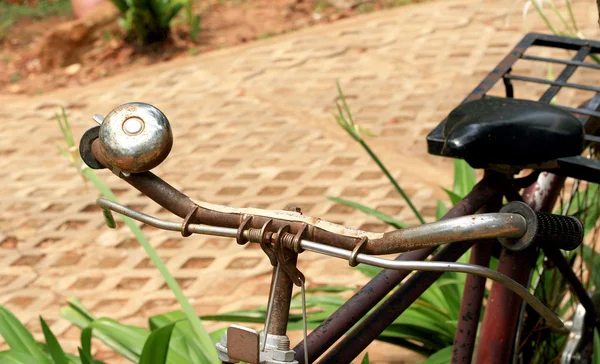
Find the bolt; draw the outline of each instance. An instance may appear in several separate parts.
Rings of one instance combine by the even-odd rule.
[[[279,350],[286,351],[290,349],[290,342],[289,338],[285,337],[278,341],[277,349]]]

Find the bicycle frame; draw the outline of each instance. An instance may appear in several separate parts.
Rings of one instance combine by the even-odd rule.
[[[410,270],[384,269],[306,337],[306,342],[301,342],[294,348],[296,360],[313,362],[331,348],[319,363],[349,363],[373,341],[427,289],[441,276],[443,272],[429,271],[418,271],[398,287],[409,276]],[[594,169],[600,170],[600,164],[582,157],[570,157],[557,160],[556,174],[544,172],[537,176],[537,181],[528,187],[522,197],[517,194],[521,187],[507,174],[486,170],[484,177],[465,198],[448,211],[443,220],[482,212],[495,212],[499,210],[503,196],[510,200],[522,199],[536,211],[548,212],[554,205],[566,179],[565,175],[600,182],[600,176]],[[493,283],[480,333],[476,361],[490,363],[507,363],[512,358],[522,303],[521,297],[499,284]],[[266,217],[240,221],[240,215],[229,215],[203,208],[161,179],[149,172],[126,174],[118,172],[119,177],[174,214],[184,219],[181,234],[187,236],[186,226],[201,221],[205,224],[239,228],[240,236],[247,224],[255,229],[267,226],[270,220]],[[514,49],[464,101],[468,101],[483,97],[502,77],[508,98],[515,96],[511,80],[523,80],[523,77],[510,75],[511,66],[524,55],[526,48],[536,44],[576,50],[576,56],[570,61],[561,61],[568,65],[539,100],[546,103],[552,99],[590,52],[600,52],[600,44],[530,33]],[[470,363],[473,356],[486,279],[478,276],[467,275],[453,349],[453,363]],[[454,262],[473,247],[470,263],[487,267],[491,258],[493,245],[488,242],[464,241],[440,247],[430,247],[399,254],[396,261],[423,261],[437,251],[430,261]],[[293,284],[299,284],[290,274],[277,274],[274,267],[271,291],[273,305],[269,309],[271,319],[267,334],[286,335]],[[526,287],[538,250],[533,246],[517,253],[502,247],[497,271]],[[562,256],[552,249],[543,249],[564,276],[589,315],[588,319],[599,327],[596,313],[587,294]],[[597,93],[585,108],[565,108],[582,116],[588,134],[600,129],[600,88],[593,88]],[[315,230],[310,234],[319,234],[319,240],[330,240],[330,245],[352,250],[357,241],[336,234]],[[428,137],[429,152],[440,155],[444,120]],[[273,221],[272,229],[279,229],[277,237],[286,226],[300,238],[306,226],[297,221],[289,222]],[[299,250],[286,250],[284,261],[285,270],[295,270]],[[102,152],[97,141],[90,146],[92,151],[102,165],[111,165],[102,160]],[[363,320],[334,346],[337,341],[361,319]],[[306,344],[308,359],[304,356]],[[545,83],[536,79],[530,82]],[[378,304],[377,308],[367,315]]]

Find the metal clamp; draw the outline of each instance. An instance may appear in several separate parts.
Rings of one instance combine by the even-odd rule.
[[[299,271],[295,265],[289,264],[288,260],[284,253],[285,249],[282,245],[282,236],[287,233],[291,230],[289,225],[285,225],[280,227],[276,234],[275,239],[273,243],[275,254],[277,258],[278,263],[285,272],[296,286],[301,287],[302,283],[304,280],[304,275]]]
[[[181,235],[184,237],[188,237],[193,234],[189,231],[189,226],[193,217],[198,209],[198,205],[195,205],[186,216],[182,224],[181,225]]]
[[[356,267],[359,263],[356,262],[357,257],[361,250],[366,244],[368,242],[368,238],[365,236],[366,237],[362,237],[358,244],[355,247],[352,252],[348,261],[350,267]]]
[[[305,250],[301,247],[301,243],[302,237],[307,228],[307,224],[303,223],[301,227],[293,238],[292,243],[293,250],[298,254],[302,253]]]
[[[272,246],[266,244],[266,236],[267,231],[266,231],[273,221],[272,219],[268,219],[263,225],[260,230],[259,243],[260,246],[263,251],[268,257],[272,266],[275,267],[277,264],[277,259],[274,250]]]
[[[236,241],[238,245],[244,245],[249,242],[248,241],[243,235],[244,231],[248,228],[252,220],[253,216],[251,215],[245,218],[240,225],[237,231],[236,237]]]

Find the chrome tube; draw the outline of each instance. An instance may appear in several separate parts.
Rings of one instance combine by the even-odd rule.
[[[99,206],[116,212],[123,215],[160,229],[174,231],[182,231],[182,223],[166,221],[154,217],[132,209],[115,202],[102,198],[98,198],[96,202]],[[237,234],[237,229],[231,228],[227,228],[198,224],[189,224],[187,230],[192,233],[235,238]]]
[[[380,258],[360,253],[355,258],[356,262],[388,269],[404,270],[402,269],[413,270],[455,272],[470,273],[488,278],[501,284],[515,293],[523,299],[542,317],[553,327],[557,329],[562,329],[564,325],[561,319],[541,302],[531,294],[522,286],[513,280],[498,272],[485,267],[460,263],[448,262],[399,261]],[[347,260],[351,258],[352,252],[346,250],[325,245],[302,239],[301,244],[302,248],[306,250]]]
[[[487,213],[454,218],[418,226],[389,232],[384,234],[382,238],[369,241],[369,245],[377,249],[378,255],[389,254],[420,249],[427,247],[437,246],[442,244],[468,240],[492,238],[512,238],[517,239],[523,236],[527,230],[527,224],[525,218],[519,214],[509,213]]]

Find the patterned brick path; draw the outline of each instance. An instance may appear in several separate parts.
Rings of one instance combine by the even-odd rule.
[[[529,14],[527,27],[522,24],[520,3],[488,0],[437,1],[385,11],[184,60],[148,67],[111,79],[34,98],[0,96],[0,157],[0,190],[0,303],[6,305],[40,336],[38,315],[43,315],[71,353],[76,350],[79,332],[57,315],[68,296],[77,296],[93,313],[144,326],[146,316],[178,308],[173,297],[125,226],[109,231],[93,202],[98,194],[91,185],[87,186],[55,148],[62,140],[53,114],[64,105],[77,138],[92,125],[93,113],[105,114],[123,102],[142,101],[156,105],[168,115],[176,137],[173,152],[155,172],[193,198],[221,204],[279,209],[290,203],[301,206],[306,214],[366,230],[383,231],[387,227],[365,215],[329,201],[326,196],[339,196],[375,207],[411,224],[417,220],[361,148],[335,124],[336,79],[341,82],[356,120],[379,136],[370,141],[429,221],[433,220],[436,198],[443,197],[439,186],[451,186],[451,161],[426,155],[425,136],[529,30],[545,30],[535,14]],[[143,228],[201,315],[266,304],[270,266],[260,249],[240,247],[228,239],[196,236],[184,239],[178,234]],[[366,279],[342,262],[303,253],[299,267],[308,278],[308,284],[360,285]],[[103,170],[100,175],[115,190],[122,202],[153,215],[169,217],[162,209]],[[575,3],[575,14],[586,37],[598,37],[597,18],[592,5],[583,1]],[[380,362],[415,362],[419,357],[379,343],[371,349],[371,355]],[[531,69],[525,64],[518,71],[545,78],[547,69]],[[581,98],[581,93],[561,92],[558,97]],[[206,323],[211,330],[223,325]]]

